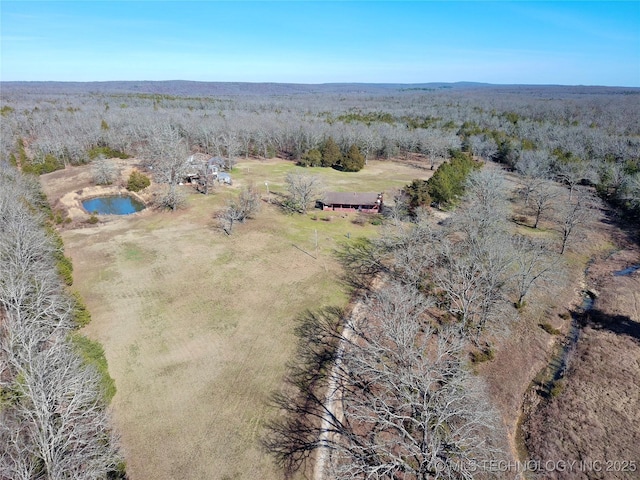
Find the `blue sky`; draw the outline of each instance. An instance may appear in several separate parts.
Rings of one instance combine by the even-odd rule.
[[[497,83],[640,86],[640,2],[528,2],[514,1],[310,2],[129,1],[125,2],[99,1],[46,2],[1,0],[0,5],[0,79],[42,81],[175,80],[317,83],[338,82],[406,83],[470,81]]]

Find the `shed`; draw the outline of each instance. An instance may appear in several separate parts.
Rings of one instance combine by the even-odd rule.
[[[349,192],[327,192],[321,202],[322,209],[326,211],[354,211],[368,213],[380,213],[383,203],[383,197],[382,193],[369,192],[365,193]]]
[[[231,185],[232,183],[231,175],[225,172],[218,172],[217,175],[217,179],[219,183],[223,183],[226,184]]]

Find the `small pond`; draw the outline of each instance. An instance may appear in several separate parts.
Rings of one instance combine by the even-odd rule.
[[[111,196],[98,197],[82,201],[82,205],[85,210],[90,213],[119,215],[126,215],[143,210],[145,208],[145,204],[132,197],[124,195],[115,195]]]

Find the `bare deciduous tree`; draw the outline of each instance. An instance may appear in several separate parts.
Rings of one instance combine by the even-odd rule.
[[[225,169],[230,170],[233,168],[236,163],[236,158],[241,148],[241,144],[236,131],[227,128],[220,136],[220,144],[224,147],[225,155]]]
[[[181,135],[177,127],[170,124],[161,124],[153,127],[143,154],[150,163],[157,181],[167,186],[159,201],[161,206],[175,210],[185,202],[184,196],[178,190],[178,185],[182,181],[187,167],[188,151],[185,139]]]
[[[570,239],[574,238],[580,226],[585,224],[591,217],[591,212],[596,202],[595,198],[587,190],[578,190],[570,195],[568,202],[560,202],[556,209],[556,227],[561,236],[561,241],[560,254],[563,255],[569,243]]]
[[[445,238],[440,245],[440,255],[434,270],[434,278],[438,291],[445,299],[443,307],[458,318],[465,331],[469,332],[476,341],[487,323],[501,309],[510,258],[509,252],[504,249],[505,243],[501,241],[494,243],[499,237],[495,236],[481,245],[470,246],[467,242],[452,243]]]
[[[388,197],[392,198],[392,202],[385,202],[383,215],[393,220],[396,224],[407,219],[409,216],[409,208],[407,196],[402,189],[396,189],[388,193]]]
[[[198,170],[198,175],[199,175],[197,188],[202,194],[209,195],[210,189],[215,188],[216,182],[215,174],[209,166],[205,162]]]
[[[39,194],[15,172],[0,166],[0,305],[0,388],[3,404],[0,410],[0,478],[23,479],[42,478],[60,480],[71,478],[88,479],[105,478],[116,471],[119,458],[104,402],[97,370],[83,363],[70,342],[69,335],[73,328],[73,301],[65,294],[52,257],[56,248],[43,229],[42,218],[35,213]]]
[[[509,208],[508,203],[506,182],[504,174],[501,170],[484,168],[470,173],[465,185],[464,207],[459,210],[455,217],[456,228],[460,229],[466,233],[466,240],[472,243],[479,241],[491,236],[495,233],[505,231]]]
[[[90,367],[83,366],[81,360],[60,337],[46,348],[32,353],[28,364],[22,364],[18,371],[20,381],[14,393],[19,397],[1,423],[0,436],[6,440],[0,450],[3,455],[13,459],[7,467],[18,472],[28,467],[40,474],[46,472],[44,478],[57,479],[77,478],[82,479],[105,478],[108,472],[114,469],[116,459],[115,444],[110,429],[108,416],[99,394],[100,389],[97,372]]]
[[[290,196],[290,206],[292,210],[305,214],[311,204],[319,194],[321,190],[320,180],[318,176],[295,172],[290,172],[286,177],[287,190]]]
[[[474,135],[469,138],[472,153],[486,161],[491,159],[495,156],[498,151],[497,145],[494,139],[487,135]]]
[[[520,180],[520,190],[525,202],[525,206],[528,206],[531,193],[540,184],[545,182],[550,177],[550,158],[548,153],[544,151],[523,151],[515,166],[516,171],[521,175]]]
[[[556,258],[549,250],[544,243],[536,241],[523,236],[515,236],[512,241],[514,252],[514,263],[512,281],[512,287],[515,292],[517,298],[515,305],[519,308],[523,306],[526,297],[532,288],[544,280],[552,277],[558,273],[558,263]]]
[[[108,160],[101,155],[93,163],[92,171],[94,183],[98,185],[110,185],[118,178],[119,170],[115,164],[112,161]]]
[[[547,214],[553,209],[559,196],[558,187],[549,181],[542,181],[533,183],[533,188],[528,196],[530,208],[535,218],[533,228],[538,228],[539,222],[542,217]]]
[[[562,183],[568,186],[569,190],[569,201],[572,200],[574,190],[587,175],[588,164],[578,159],[575,159],[571,161],[559,162],[556,167],[556,178]]]
[[[471,478],[474,463],[501,455],[495,444],[496,418],[479,383],[468,374],[460,359],[463,340],[453,331],[442,331],[437,334],[423,313],[428,304],[422,295],[404,286],[390,285],[368,296],[363,305],[364,311],[347,320],[344,330],[340,331],[340,312],[333,310],[307,315],[298,331],[301,338],[300,356],[287,379],[289,390],[276,396],[276,402],[287,414],[282,420],[272,423],[265,444],[282,466],[291,471],[299,467],[313,451],[319,450],[318,460],[327,478],[343,479],[360,478]]]
[[[260,205],[260,195],[253,185],[251,185],[242,189],[237,199],[229,200],[225,209],[221,212],[220,217],[223,223],[222,227],[227,234],[231,235],[233,231],[233,226],[235,222],[242,223],[247,219],[251,218],[258,212]]]
[[[628,179],[626,193],[626,199],[636,210],[640,210],[640,173],[636,173]]]

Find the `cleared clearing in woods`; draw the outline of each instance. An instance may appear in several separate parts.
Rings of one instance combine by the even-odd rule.
[[[257,444],[263,421],[273,412],[266,406],[270,392],[279,386],[286,362],[290,360],[294,340],[292,330],[296,316],[306,309],[327,305],[345,305],[348,293],[339,280],[340,269],[331,254],[341,243],[359,236],[376,235],[377,226],[352,224],[355,215],[334,214],[311,209],[307,216],[286,216],[273,205],[264,203],[256,219],[235,227],[231,237],[215,227],[214,212],[224,206],[225,199],[240,187],[252,182],[266,199],[266,181],[273,199],[284,190],[284,177],[296,167],[289,161],[240,161],[233,173],[234,187],[217,189],[212,195],[189,194],[187,209],[174,213],[147,210],[144,214],[113,219],[99,225],[63,230],[66,253],[74,260],[74,286],[84,298],[94,318],[84,333],[102,343],[118,390],[113,402],[117,430],[121,435],[130,479],[260,479],[280,478]],[[432,172],[397,163],[375,161],[357,173],[343,173],[328,169],[304,169],[322,177],[327,188],[343,191],[389,191],[418,178],[428,178]],[[41,176],[44,188],[53,204],[67,192],[90,186],[88,165]]]

